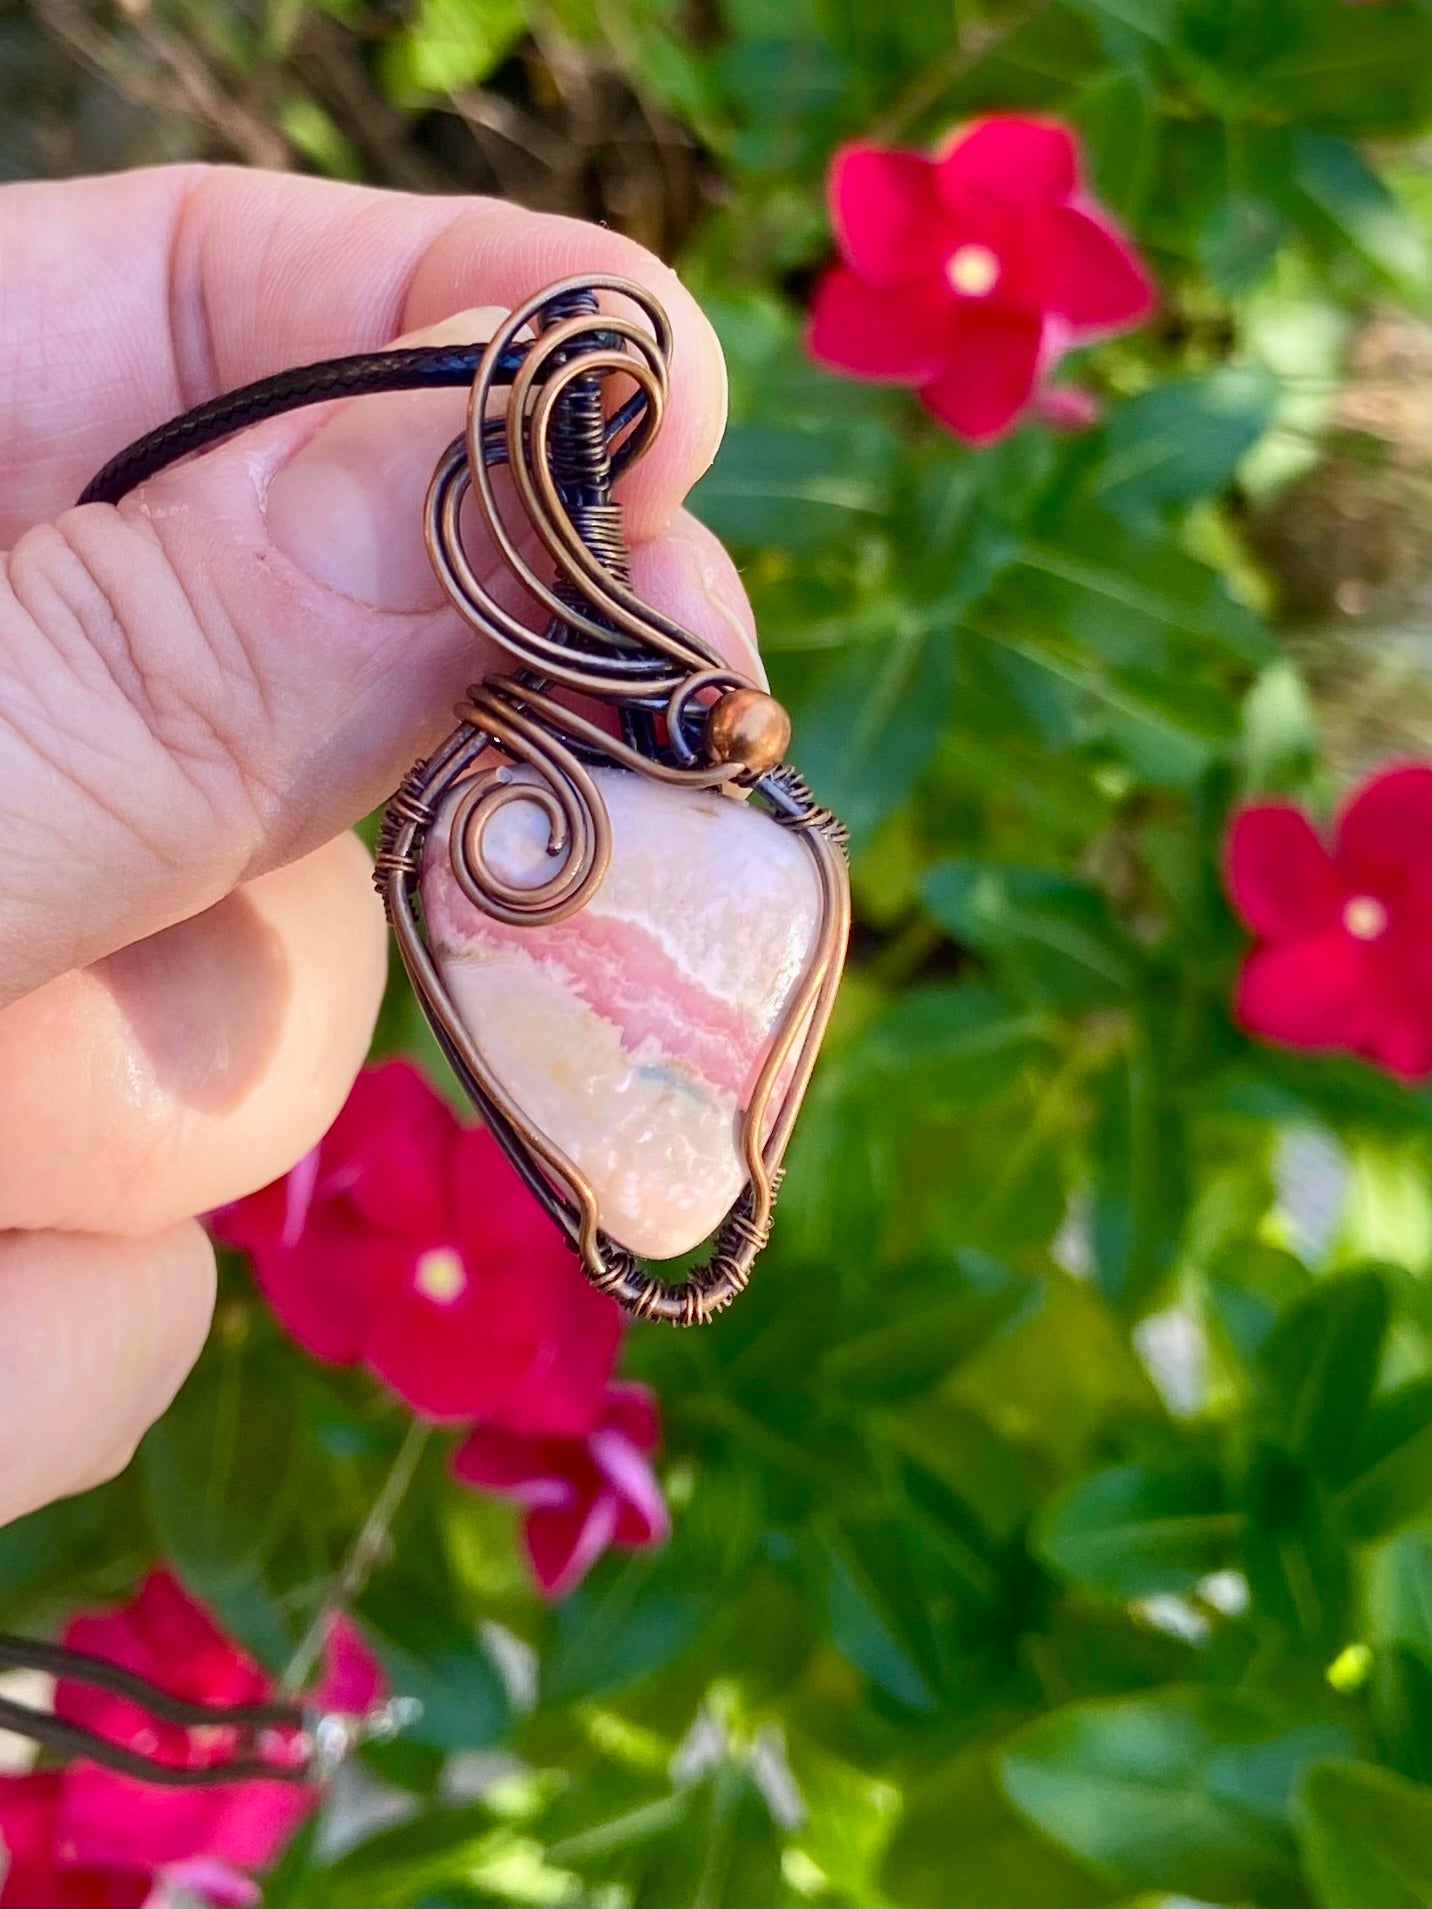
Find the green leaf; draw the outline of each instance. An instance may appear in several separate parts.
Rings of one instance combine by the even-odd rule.
[[[130,1477],[57,1501],[6,1524],[0,1534],[0,1614],[6,1624],[39,1626],[46,1617],[82,1598],[100,1598],[118,1581],[134,1578],[149,1559],[150,1538]]]
[[[1326,1492],[1302,1464],[1275,1447],[1263,1446],[1254,1451],[1243,1484],[1241,1503],[1247,1520],[1244,1559],[1254,1609],[1261,1618],[1282,1628],[1298,1646],[1318,1656],[1330,1656],[1340,1648],[1349,1631],[1351,1597],[1350,1569],[1343,1521],[1332,1516]]]
[[[307,1443],[277,1374],[236,1348],[219,1343],[201,1363],[170,1408],[145,1437],[138,1458],[163,1554],[197,1595],[221,1606],[228,1595],[247,1591],[303,1501],[310,1479]]]
[[[951,646],[948,637],[895,627],[875,646],[852,649],[827,671],[812,695],[798,703],[797,760],[824,802],[838,813],[849,827],[857,852],[867,844],[878,825],[907,800],[932,759],[950,716],[953,681]]]
[[[1261,672],[1244,699],[1242,709],[1242,751],[1244,788],[1250,794],[1301,793],[1307,786],[1316,762],[1318,736],[1313,705],[1303,678],[1291,660],[1281,660]]]
[[[892,1093],[904,1096],[899,1114],[921,1118],[986,1104],[1045,1050],[1049,1038],[1045,1023],[1035,1014],[1016,1011],[1006,996],[975,985],[932,985],[907,992],[869,1026],[860,1056],[861,1097],[874,1096],[889,1106]]]
[[[1426,296],[1429,279],[1428,249],[1424,235],[1350,141],[1306,130],[1295,137],[1295,176],[1300,189],[1339,235],[1385,284],[1405,298],[1420,301]]]
[[[1298,1811],[1300,1848],[1318,1902],[1326,1909],[1432,1909],[1432,1789],[1364,1762],[1326,1761],[1309,1768],[1301,1785]]]
[[[1041,537],[1026,544],[1019,560],[1019,581],[1031,607],[1063,629],[1092,654],[1118,666],[1166,672],[1171,660],[1188,652],[1258,666],[1275,659],[1272,641],[1254,613],[1232,595],[1223,576],[1188,554],[1166,534],[1153,536],[1131,529],[1112,514],[1072,497]]]
[[[1215,1901],[1297,1901],[1298,1875],[1289,1819],[1290,1798],[1304,1769],[1317,1758],[1344,1753],[1350,1741],[1339,1725],[1300,1717],[1271,1700],[1211,1689],[1173,1688],[1129,1699],[1073,1706],[1042,1717],[1015,1734],[998,1762],[1002,1781],[1014,1804],[1047,1835],[1107,1876],[1118,1893],[1184,1893]]]
[[[729,427],[716,462],[691,491],[688,506],[722,539],[750,548],[810,553],[833,541],[874,528],[886,506],[888,451],[867,434],[855,434],[839,427],[812,423],[803,427],[737,422]]]
[[[1033,1302],[958,1369],[951,1382],[952,1395],[984,1412],[994,1424],[1039,1450],[1052,1464],[1061,1479],[1089,1468],[1091,1447],[1114,1422],[1126,1427],[1158,1423],[1163,1415],[1154,1387],[1112,1308],[1087,1282],[1051,1272],[1038,1284]]]
[[[1402,1643],[1380,1646],[1374,1653],[1372,1671],[1372,1706],[1378,1739],[1387,1763],[1403,1775],[1420,1782],[1432,1781],[1432,1663],[1419,1651]]]
[[[1432,1503],[1432,1379],[1424,1378],[1411,1381],[1378,1399],[1367,1419],[1336,1501],[1354,1538],[1365,1540],[1388,1535],[1423,1515]]]
[[[966,945],[997,956],[1016,992],[1046,999],[1063,1010],[1081,1008],[1123,997],[1130,985],[1134,969],[1133,950],[1115,928],[1105,898],[1092,886],[1052,872],[962,859],[939,863],[927,871],[921,883],[921,897],[936,920]]]
[[[305,1877],[304,1909],[356,1909],[382,1909],[419,1900],[444,1900],[493,1854],[498,1820],[484,1807],[471,1805],[460,1808],[428,1808],[415,1819],[366,1837],[328,1867],[311,1868]]]
[[[1368,1604],[1373,1638],[1380,1644],[1401,1644],[1417,1651],[1432,1665],[1432,1532],[1426,1528],[1402,1533],[1376,1550],[1371,1559],[1368,1587]]]
[[[936,1710],[948,1670],[948,1647],[932,1593],[906,1528],[868,1520],[862,1524],[824,1529],[820,1541],[826,1606],[832,1643],[882,1692],[916,1713]]]
[[[609,1565],[560,1606],[557,1642],[542,1664],[541,1685],[544,1703],[563,1704],[620,1690],[658,1672],[692,1644],[708,1616],[700,1599],[674,1588],[662,1575],[661,1561],[638,1557]]]
[[[1272,43],[1258,79],[1258,98],[1280,116],[1292,115],[1304,125],[1335,129],[1353,136],[1398,130],[1422,130],[1432,107],[1432,18],[1421,4],[1395,4],[1356,10],[1352,16],[1319,0],[1286,0],[1278,9],[1222,9],[1235,17],[1250,14],[1272,30]]]
[[[1271,423],[1278,394],[1275,379],[1262,367],[1228,367],[1201,375],[1166,381],[1115,408],[1105,426],[1105,449],[1091,477],[1090,492],[1103,506],[1131,523],[1152,523],[1161,512],[1187,505],[1222,490],[1232,478],[1239,463]]]
[[[1011,1804],[1000,1789],[983,1748],[962,1753],[916,1786],[889,1846],[882,1875],[888,1898],[906,1909],[1047,1909],[1055,1903],[1062,1909],[1094,1909],[1108,1900],[1099,1879],[1044,1837]],[[951,1847],[954,1825],[959,1847]]]
[[[1307,1292],[1312,1280],[1307,1268],[1292,1253],[1241,1237],[1231,1247],[1217,1255],[1206,1271],[1205,1287],[1212,1312],[1237,1359],[1246,1367],[1251,1367],[1283,1312]]]
[[[990,1289],[964,1292],[931,1305],[904,1304],[890,1317],[843,1338],[820,1358],[815,1369],[816,1382],[837,1388],[842,1400],[908,1399],[945,1376],[1015,1315],[1027,1297],[1024,1283],[1011,1277]]]
[[[443,1751],[483,1749],[499,1739],[509,1720],[506,1688],[474,1625],[464,1623],[435,1582],[400,1568],[379,1573],[363,1593],[360,1609],[365,1631],[378,1652],[393,1689],[416,1698],[423,1705],[421,1717],[405,1732],[409,1741]]]
[[[788,1899],[781,1872],[781,1839],[767,1803],[747,1765],[725,1758],[685,1795],[682,1818],[645,1846],[645,1859],[635,1894],[636,1901],[655,1909],[668,1904],[709,1905],[709,1909],[742,1909]]]
[[[1096,1277],[1102,1294],[1127,1314],[1148,1308],[1174,1262],[1187,1197],[1185,1133],[1182,1102],[1170,1073],[1166,1043],[1153,1019],[1139,1027],[1137,1038],[1095,1085],[1094,1186],[1092,1225]]]
[[[1134,1465],[1106,1469],[1083,1479],[1047,1507],[1036,1528],[1035,1549],[1054,1570],[1091,1588],[1125,1598],[1184,1590],[1227,1562],[1229,1549],[1242,1531],[1242,1518],[1226,1508],[1220,1478],[1213,1468],[1189,1464],[1179,1469],[1156,1470]]]
[[[396,100],[410,102],[421,95],[457,91],[483,81],[526,29],[522,0],[419,0],[417,15],[409,27],[385,45],[382,69],[387,90]]]
[[[1263,1422],[1268,1438],[1317,1473],[1340,1480],[1368,1412],[1391,1313],[1385,1281],[1374,1272],[1362,1272],[1323,1281],[1284,1315],[1265,1342],[1258,1360]]]

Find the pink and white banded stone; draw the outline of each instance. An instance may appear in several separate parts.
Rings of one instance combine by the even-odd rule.
[[[510,926],[491,919],[464,895],[452,871],[448,837],[456,793],[430,830],[421,881],[428,937],[448,995],[507,1094],[591,1181],[610,1237],[643,1256],[661,1259],[691,1251],[716,1228],[745,1182],[739,1127],[759,1070],[814,947],[822,914],[818,874],[801,840],[759,810],[718,792],[674,789],[618,768],[593,770],[610,815],[613,853],[605,878],[580,912],[548,927]],[[513,802],[490,817],[483,838],[487,862],[508,883],[535,886],[551,872],[546,820],[535,803]]]

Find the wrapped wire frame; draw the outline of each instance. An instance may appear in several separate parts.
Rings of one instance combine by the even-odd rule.
[[[513,656],[519,668],[476,685],[458,710],[460,726],[433,756],[414,768],[388,811],[376,873],[406,968],[455,1070],[528,1184],[573,1241],[590,1281],[634,1315],[686,1326],[708,1320],[742,1290],[769,1232],[782,1161],[833,1003],[850,919],[843,828],[770,748],[789,734],[783,713],[699,637],[632,592],[613,483],[652,443],[666,404],[672,338],[664,310],[646,290],[626,280],[584,278],[550,289],[514,311],[490,342],[472,382],[467,431],[441,459],[428,497],[427,542],[434,567],[454,607]],[[611,853],[610,823],[591,765],[611,765],[677,788],[746,790],[806,844],[817,876],[821,911],[814,949],[765,1055],[741,1116],[740,1149],[747,1179],[704,1264],[677,1280],[661,1279],[606,1233],[592,1180],[515,1104],[454,1007],[422,928],[418,884],[425,836],[449,796],[466,784],[450,826],[452,869],[462,891],[485,914],[512,925],[547,926],[578,911],[602,881]],[[556,867],[539,886],[505,883],[484,853],[484,830],[507,803],[536,801],[546,812]],[[479,576],[463,547],[462,506],[473,494],[485,534],[546,620],[535,629],[513,614]],[[558,579],[551,585],[534,569],[503,519],[491,467],[506,464],[519,503]],[[522,332],[536,330],[510,388],[500,447],[493,442],[488,399]],[[557,689],[617,711],[619,736],[558,698]],[[635,381],[638,397],[608,418],[602,386],[615,375]],[[738,705],[753,718],[741,746],[722,736],[721,711]],[[597,292],[615,292],[638,307],[647,324],[598,310]],[[522,764],[536,779],[515,780],[505,764]],[[500,765],[481,768],[495,746]]]

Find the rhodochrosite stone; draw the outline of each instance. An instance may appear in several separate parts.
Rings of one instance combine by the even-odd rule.
[[[756,1076],[814,948],[821,915],[818,875],[801,840],[757,809],[720,793],[671,789],[625,770],[599,767],[593,772],[610,814],[611,864],[598,889],[577,914],[546,927],[509,926],[489,918],[464,895],[452,871],[448,837],[457,793],[430,831],[421,885],[428,934],[448,995],[504,1091],[591,1181],[610,1237],[645,1257],[668,1258],[692,1250],[718,1225],[745,1182],[739,1128]],[[535,803],[514,802],[491,817],[482,840],[488,864],[509,883],[534,886],[551,874],[547,821]]]

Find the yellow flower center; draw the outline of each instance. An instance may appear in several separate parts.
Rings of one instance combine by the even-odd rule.
[[[1359,895],[1347,901],[1342,914],[1343,924],[1349,934],[1358,940],[1370,942],[1380,938],[1388,926],[1387,911],[1383,903],[1371,896]]]
[[[949,284],[959,294],[975,298],[983,297],[993,290],[1001,275],[1000,260],[989,247],[978,243],[968,243],[957,247],[946,263],[946,274]]]
[[[454,1247],[442,1247],[426,1251],[418,1260],[415,1273],[415,1284],[418,1291],[437,1304],[448,1305],[455,1301],[466,1288],[467,1278],[461,1257]]]

